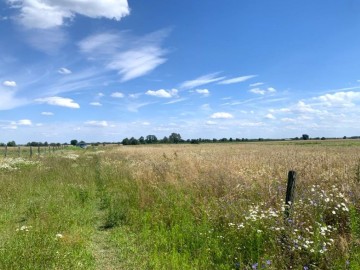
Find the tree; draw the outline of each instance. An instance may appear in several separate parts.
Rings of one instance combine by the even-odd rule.
[[[78,142],[76,139],[74,139],[70,141],[70,144],[74,146],[76,146]]]
[[[145,141],[147,144],[157,143],[158,141],[157,137],[154,135],[147,135]]]
[[[139,141],[133,137],[131,137],[129,141],[130,144],[133,145],[138,145],[139,143]]]
[[[128,138],[124,138],[122,141],[122,144],[125,145],[129,145],[130,143]]]
[[[172,143],[176,143],[176,144],[180,142],[181,142],[181,135],[177,133],[171,133],[171,135],[169,137],[169,142]]]
[[[302,137],[303,140],[309,140],[309,135],[307,134],[303,134]]]
[[[169,143],[169,141],[168,137],[164,136],[163,140],[162,138],[162,143]]]
[[[139,141],[140,144],[145,144],[146,143],[144,138],[145,137],[141,136],[138,141]]]
[[[15,141],[11,141],[7,143],[7,146],[12,147],[16,146],[16,145]]]

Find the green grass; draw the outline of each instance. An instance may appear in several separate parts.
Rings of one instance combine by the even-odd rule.
[[[311,148],[288,144],[275,145],[267,144],[226,145],[133,147],[90,149],[79,151],[70,149],[33,159],[33,163],[16,163],[14,169],[0,168],[0,269],[275,269],[302,269],[306,266],[310,269],[360,269],[360,209],[356,173],[359,156],[358,148],[339,147],[328,142],[328,147],[319,150],[316,145]],[[285,194],[287,172],[289,168],[298,170],[300,180],[297,184],[296,197],[290,221],[284,219],[283,201]],[[298,155],[289,155],[296,150]]]

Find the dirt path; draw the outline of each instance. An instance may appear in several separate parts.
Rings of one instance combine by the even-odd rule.
[[[104,217],[105,211],[98,210],[97,217],[96,227],[96,231],[93,236],[92,245],[92,250],[96,263],[96,269],[103,270],[114,270],[123,269],[121,265],[120,259],[118,257],[116,247],[115,245],[111,243],[110,235],[111,231],[109,230],[103,229]]]

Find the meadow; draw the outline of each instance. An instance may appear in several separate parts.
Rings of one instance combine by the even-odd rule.
[[[0,269],[300,269],[360,269],[360,142],[355,140],[339,140],[335,141],[299,142],[278,142],[178,145],[104,146],[84,149],[70,148],[35,155],[31,158],[24,154],[17,158],[16,151],[6,157],[0,157]],[[284,217],[287,176],[289,169],[297,172],[295,199],[288,218]]]

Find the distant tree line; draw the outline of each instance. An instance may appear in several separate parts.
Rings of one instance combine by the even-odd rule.
[[[172,133],[168,136],[164,136],[162,139],[158,139],[155,135],[148,135],[145,137],[142,136],[138,139],[134,137],[129,138],[125,138],[120,142],[98,142],[88,143],[93,146],[116,144],[130,145],[151,144],[172,144],[187,143],[191,144],[210,143],[252,142],[261,141],[275,141],[298,140],[315,140],[338,139],[360,139],[360,136],[349,136],[351,137],[344,136],[340,138],[336,137],[316,137],[310,138],[309,134],[301,134],[303,136],[286,139],[281,139],[251,138],[252,139],[244,138],[223,138],[219,139],[215,138],[211,139],[202,138],[190,139],[184,140],[179,133]],[[83,141],[79,141],[74,139],[67,143],[58,143],[38,142],[27,142],[26,146],[40,147],[68,145],[76,146],[80,143],[86,143]],[[13,147],[18,146],[15,141],[10,141],[6,143],[0,142],[0,147],[8,146]]]

